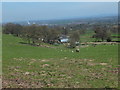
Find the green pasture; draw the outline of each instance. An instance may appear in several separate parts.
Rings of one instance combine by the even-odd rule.
[[[89,45],[85,47],[80,46],[80,51],[79,53],[75,52],[75,49],[69,49],[62,45],[57,46],[49,45],[50,48],[44,47],[37,47],[19,43],[24,41],[23,40],[17,37],[15,37],[11,35],[3,35],[3,40],[2,49],[3,51],[2,55],[3,61],[3,87],[14,87],[33,88],[38,88],[42,87],[51,88],[68,88],[66,87],[75,88],[117,88],[118,86],[118,70],[115,68],[118,68],[118,45],[96,45],[98,46],[94,47],[91,45]],[[84,39],[88,36],[89,38],[89,34],[82,39]]]

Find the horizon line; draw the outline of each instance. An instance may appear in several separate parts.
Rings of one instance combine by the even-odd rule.
[[[15,22],[19,22],[32,21],[50,21],[54,20],[52,21],[57,20],[66,20],[79,19],[88,19],[92,18],[90,19],[95,18],[99,18],[103,17],[101,18],[108,17],[115,17],[113,16],[117,17],[119,15],[104,15],[106,16],[102,15],[100,16],[88,16],[82,17],[78,17],[64,18],[60,18],[46,19],[41,19],[33,20],[35,19],[30,20],[26,20],[14,21],[3,21],[2,19],[2,23],[8,23],[12,22],[10,23]]]

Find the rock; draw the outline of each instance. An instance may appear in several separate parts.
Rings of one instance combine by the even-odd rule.
[[[28,72],[23,73],[26,75],[27,75],[31,74]]]
[[[76,52],[80,52],[80,50],[78,49],[76,49]]]
[[[107,65],[107,63],[100,63],[100,65]]]

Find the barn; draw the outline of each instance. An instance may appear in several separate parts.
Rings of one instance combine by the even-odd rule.
[[[69,36],[63,35],[59,37],[59,40],[61,43],[65,43],[69,42]]]

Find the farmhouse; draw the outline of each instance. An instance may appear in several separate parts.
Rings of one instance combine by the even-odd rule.
[[[69,36],[63,35],[62,34],[59,38],[59,40],[61,43],[65,43],[69,42]]]

